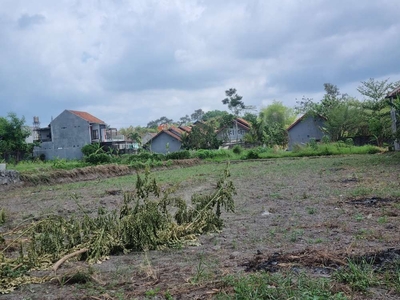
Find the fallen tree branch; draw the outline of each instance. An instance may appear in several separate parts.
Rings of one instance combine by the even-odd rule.
[[[55,273],[59,267],[67,260],[70,258],[86,252],[89,250],[87,248],[83,248],[83,249],[76,251],[67,255],[66,255],[57,261],[54,265],[52,269],[53,269]]]

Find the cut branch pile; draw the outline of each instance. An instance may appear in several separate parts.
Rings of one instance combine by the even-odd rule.
[[[35,269],[48,269],[52,266],[54,273],[59,268],[61,264],[72,257],[92,263],[100,261],[110,255],[123,252],[149,250],[180,246],[187,242],[196,240],[197,235],[207,232],[222,230],[223,222],[221,218],[221,208],[230,213],[234,211],[234,205],[233,196],[236,192],[232,182],[228,181],[229,171],[228,166],[218,181],[215,191],[208,195],[193,195],[190,207],[183,199],[173,196],[176,187],[162,191],[155,179],[151,177],[147,169],[143,178],[137,174],[136,187],[134,191],[124,192],[124,201],[120,208],[112,211],[106,211],[100,207],[96,217],[91,217],[85,214],[82,218],[71,217],[67,219],[60,216],[51,216],[33,223],[27,226],[17,228],[10,232],[3,234],[0,256],[0,293],[7,293],[22,284],[47,281],[52,277],[36,278],[28,276],[29,271]],[[18,248],[19,252],[16,256],[11,248]],[[173,216],[170,211],[176,211]]]

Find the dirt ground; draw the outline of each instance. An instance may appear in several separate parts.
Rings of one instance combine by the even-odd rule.
[[[100,264],[89,265],[85,262],[69,261],[62,265],[57,274],[76,274],[79,270],[91,274],[90,279],[83,282],[75,277],[63,281],[55,279],[42,284],[23,285],[10,294],[0,295],[0,299],[169,299],[209,299],[225,288],[221,280],[222,276],[262,270],[270,271],[291,270],[307,272],[313,276],[329,277],[332,271],[346,264],[348,258],[363,258],[374,257],[377,264],[400,258],[400,162],[371,155],[352,156],[249,161],[231,164],[231,178],[237,190],[235,198],[236,212],[223,214],[225,226],[222,232],[200,236],[197,243],[180,248],[112,256]],[[123,199],[120,192],[127,189],[124,183],[129,175],[112,179],[103,178],[69,184],[40,185],[7,189],[0,194],[0,207],[6,211],[9,220],[0,228],[0,235],[25,219],[37,220],[46,215],[54,213],[67,216],[79,210],[78,204],[89,212],[96,212],[99,205],[112,209],[119,205]],[[223,164],[209,164],[182,168],[193,168],[191,175],[182,179],[178,193],[189,201],[191,193],[209,191],[215,184],[215,169],[222,170]],[[400,299],[400,295],[382,289],[372,290],[370,295],[356,295],[355,299]],[[153,173],[168,177],[183,171],[175,168],[171,170],[158,170]],[[54,276],[52,271],[33,271],[31,275]]]

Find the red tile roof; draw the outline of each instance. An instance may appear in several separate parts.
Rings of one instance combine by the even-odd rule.
[[[249,125],[251,124],[244,119],[242,118],[237,118],[235,119],[239,122],[238,123],[243,125],[249,128],[250,128],[251,125]]]
[[[105,122],[101,120],[86,112],[77,111],[73,110],[67,110],[70,112],[76,115],[89,122],[89,123],[104,124],[105,124]]]

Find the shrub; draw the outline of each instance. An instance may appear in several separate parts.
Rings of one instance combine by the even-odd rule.
[[[61,159],[57,158],[52,161],[52,167],[56,169],[66,169],[67,167],[67,163],[66,159]]]
[[[239,145],[235,145],[232,150],[233,152],[233,153],[237,154],[241,154],[243,152],[243,148]]]
[[[88,156],[92,154],[99,153],[104,153],[104,151],[98,142],[94,144],[88,144],[82,147],[81,149],[82,153],[86,156]]]
[[[175,152],[169,153],[164,157],[168,160],[171,159],[189,159],[190,157],[190,152],[188,150],[184,150],[182,151]]]
[[[309,141],[308,145],[311,149],[316,150],[318,150],[318,145],[315,138],[311,138]]]
[[[245,157],[243,158],[248,159],[258,159],[260,158],[259,153],[255,150],[249,150],[245,155]]]
[[[165,156],[162,154],[153,153],[149,152],[141,152],[138,154],[133,154],[131,155],[126,159],[128,163],[132,164],[134,162],[146,162],[150,160],[153,161],[161,161],[165,160]]]
[[[201,159],[205,159],[218,158],[216,157],[223,158],[227,158],[231,157],[231,151],[223,149],[215,150],[211,150],[199,149],[201,150],[197,150],[193,155],[193,156]]]
[[[297,153],[302,151],[303,149],[303,147],[299,144],[294,144],[293,147],[292,152]]]
[[[111,161],[111,157],[105,153],[99,153],[97,154],[93,153],[86,157],[85,158],[85,162],[95,165],[101,164],[108,163]]]
[[[325,134],[322,138],[322,143],[325,144],[331,143],[330,142],[330,137],[326,135]]]
[[[353,146],[354,146],[354,142],[352,138],[348,138],[345,140],[345,144],[350,147]]]

